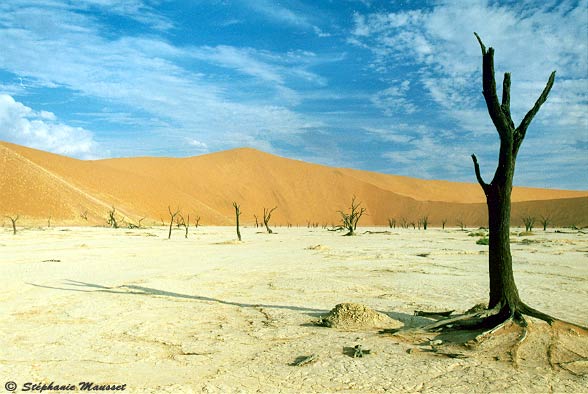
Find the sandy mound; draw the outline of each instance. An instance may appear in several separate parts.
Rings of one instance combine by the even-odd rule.
[[[364,305],[355,303],[342,303],[337,305],[331,310],[327,316],[321,319],[320,324],[324,326],[342,329],[361,329],[384,328],[397,328],[404,324]]]

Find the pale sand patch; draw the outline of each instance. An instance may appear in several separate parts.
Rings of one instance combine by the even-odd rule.
[[[225,242],[235,238],[233,227],[201,227],[191,232],[187,241],[178,229],[168,241],[165,227],[140,230],[85,228],[23,230],[14,237],[8,228],[0,229],[0,375],[4,381],[74,383],[87,380],[102,383],[126,383],[130,393],[273,392],[586,392],[588,378],[552,368],[536,356],[545,354],[545,336],[531,336],[518,352],[522,360],[516,370],[491,341],[465,359],[453,359],[426,352],[427,346],[380,334],[374,329],[346,331],[311,324],[341,302],[359,303],[412,327],[427,320],[413,315],[414,310],[465,310],[487,299],[487,247],[474,244],[477,239],[457,230],[395,230],[388,234],[365,234],[352,238],[319,229],[277,228],[278,235],[257,234],[255,228],[242,228],[243,242],[234,246]],[[588,235],[536,231],[531,244],[514,235],[512,248],[515,274],[521,296],[529,305],[569,321],[588,326]],[[586,351],[585,343],[566,334],[561,341],[559,358]],[[360,344],[371,353],[358,359],[347,356],[342,349]],[[291,365],[298,357],[318,354],[316,361],[299,367]],[[516,333],[505,332],[504,338],[516,338]],[[569,366],[582,371],[581,362]],[[536,325],[535,333],[547,328]],[[307,249],[312,244],[322,248]]]

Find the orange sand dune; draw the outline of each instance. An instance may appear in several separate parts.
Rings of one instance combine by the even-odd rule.
[[[431,225],[440,225],[443,220],[450,227],[462,222],[468,226],[483,226],[487,222],[484,196],[477,184],[424,180],[349,169],[333,168],[279,157],[251,149],[245,148],[187,158],[131,158],[82,161],[0,141],[0,216],[20,214],[22,223],[45,223],[50,215],[54,224],[104,225],[108,209],[114,205],[121,219],[135,223],[145,217],[143,224],[154,224],[169,220],[168,207],[181,209],[184,216],[201,217],[201,224],[229,225],[234,221],[233,201],[239,202],[243,213],[241,219],[244,224],[255,224],[254,214],[260,219],[264,208],[278,207],[271,219],[277,225],[305,225],[309,222],[327,225],[338,223],[338,210],[346,210],[354,194],[368,210],[361,223],[367,225],[385,225],[390,217],[398,221],[416,222],[420,217],[428,216]],[[550,215],[554,225],[572,225],[583,226],[588,224],[588,192],[526,188],[515,188],[513,195],[513,223],[518,224],[522,215]],[[88,211],[88,221],[79,216],[83,211]]]

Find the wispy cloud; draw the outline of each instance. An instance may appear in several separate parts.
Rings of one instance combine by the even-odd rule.
[[[585,140],[588,133],[588,48],[586,38],[588,23],[586,16],[588,1],[536,2],[510,3],[506,5],[480,0],[465,7],[460,2],[442,1],[427,9],[387,13],[355,14],[349,42],[358,47],[369,50],[374,57],[370,67],[385,76],[397,72],[399,64],[416,68],[410,88],[419,88],[436,104],[440,114],[456,126],[455,131],[468,131],[481,139],[478,146],[472,144],[471,149],[477,152],[484,149],[479,147],[497,139],[481,97],[481,52],[472,32],[477,31],[488,46],[496,47],[495,60],[499,85],[502,71],[512,72],[512,113],[516,124],[530,108],[541,92],[551,71],[557,69],[556,83],[547,102],[540,112],[529,135],[537,133],[540,143],[551,147],[553,154],[546,154],[542,163],[531,168],[529,178],[554,169],[549,163],[560,165],[554,152],[561,149],[561,136],[565,135],[574,140]],[[575,149],[585,157],[579,159],[585,169],[588,160],[579,147]],[[404,160],[395,152],[387,156],[396,160]],[[447,147],[450,141],[439,141],[439,147]],[[541,133],[543,127],[550,127],[550,133]],[[494,159],[495,154],[488,153],[487,159]],[[418,164],[418,154],[411,164]],[[469,142],[461,140],[467,147]],[[560,172],[566,169],[557,167]]]
[[[200,72],[180,66],[181,60],[198,58],[205,63],[234,69],[262,81],[264,90],[278,90],[278,96],[283,98],[296,93],[286,85],[293,78],[319,85],[325,84],[322,78],[307,69],[314,54],[293,52],[283,55],[277,55],[264,51],[226,46],[208,47],[177,47],[162,39],[149,36],[122,36],[110,40],[101,35],[102,27],[96,19],[68,7],[30,8],[25,9],[3,5],[4,16],[0,18],[0,68],[30,80],[41,86],[64,89],[107,102],[122,104],[126,107],[150,114],[150,132],[160,133],[169,137],[177,134],[177,144],[183,144],[187,135],[213,147],[222,145],[231,133],[257,135],[268,132],[277,140],[290,133],[299,133],[318,123],[279,104],[267,97],[244,99],[240,96],[238,86],[242,81],[221,80],[210,73],[210,67],[203,66]],[[108,6],[109,2],[94,1],[77,6]],[[132,14],[142,8],[137,5],[120,11]],[[47,29],[37,26],[39,20],[53,28]],[[25,14],[29,16],[20,18],[13,17]],[[158,130],[158,124],[167,126]]]
[[[269,0],[245,0],[243,3],[249,8],[261,15],[277,24],[314,32],[319,37],[331,37],[330,33],[326,32],[318,26],[315,20],[317,16],[312,14],[295,10],[277,2]],[[303,5],[298,3],[299,7]]]
[[[374,105],[381,110],[386,115],[396,115],[406,113],[410,114],[416,111],[416,106],[408,97],[407,93],[410,87],[410,81],[407,80],[399,82],[373,95],[371,100]]]

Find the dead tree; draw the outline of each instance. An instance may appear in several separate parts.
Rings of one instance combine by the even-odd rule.
[[[269,228],[269,221],[271,217],[273,211],[277,209],[277,205],[275,208],[269,209],[263,208],[263,222],[265,226],[268,233],[271,234],[274,232]]]
[[[169,226],[168,239],[170,239],[171,238],[172,228],[174,222],[174,218],[178,215],[180,211],[179,206],[173,213],[170,206],[168,206],[168,211],[170,215],[170,222]]]
[[[424,216],[419,220],[422,225],[424,230],[427,230],[428,226],[429,220],[428,216]]]
[[[194,227],[197,228],[198,228],[201,217],[199,216],[198,215],[195,219],[195,222]]]
[[[80,212],[80,217],[85,220],[88,221],[88,216],[87,218],[88,212],[88,210],[84,210],[81,214]]]
[[[392,228],[396,228],[396,219],[392,218],[389,218],[388,221],[389,227]]]
[[[442,229],[444,229],[447,222],[447,219],[442,219],[441,224],[442,222]]]
[[[360,209],[361,202],[356,202],[356,196],[353,196],[349,213],[338,211],[341,216],[342,227],[348,231],[344,236],[351,236],[355,235],[357,224],[360,219],[366,211],[366,209],[362,207]]]
[[[51,226],[51,218],[53,217],[49,216],[47,222],[47,227],[50,228]]]
[[[253,214],[255,215],[253,215],[255,219],[255,228],[258,228],[259,226],[258,218],[257,215]]]
[[[546,231],[547,226],[551,223],[551,218],[548,214],[547,216],[541,215],[541,217],[540,222],[543,227],[543,231]]]
[[[10,219],[12,223],[13,231],[13,235],[16,235],[17,231],[16,227],[16,223],[20,217],[18,214],[16,217],[14,217],[6,216],[6,218]]]
[[[120,227],[116,218],[116,210],[114,206],[113,206],[111,210],[108,211],[108,217],[107,222],[111,227],[116,229]]]
[[[527,215],[522,217],[522,220],[525,226],[525,231],[527,232],[531,232],[535,222],[535,217],[534,217]]]
[[[185,230],[185,236],[186,240],[188,238],[189,226],[189,215],[188,213],[187,220],[184,220],[183,216],[180,214],[178,214],[178,219],[179,227],[181,227],[183,226]]]
[[[492,333],[510,321],[522,327],[522,332],[519,343],[525,338],[527,333],[525,315],[553,323],[556,319],[525,304],[520,298],[514,279],[510,244],[511,192],[517,154],[530,124],[549,94],[554,82],[555,72],[552,72],[544,89],[532,108],[526,114],[518,127],[515,127],[510,110],[510,73],[505,73],[503,83],[501,103],[498,98],[494,73],[494,49],[485,47],[479,36],[475,34],[481,48],[483,59],[483,93],[489,114],[498,133],[500,140],[499,161],[491,183],[486,183],[481,176],[480,169],[476,156],[472,155],[476,178],[486,196],[489,221],[489,300],[487,309],[480,312],[473,312],[442,320],[425,326],[426,330],[463,329],[484,329],[483,335]]]
[[[242,240],[239,225],[239,216],[241,215],[240,206],[235,202],[233,202],[233,207],[235,208],[236,222],[236,230],[239,242],[240,241]]]

